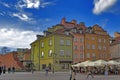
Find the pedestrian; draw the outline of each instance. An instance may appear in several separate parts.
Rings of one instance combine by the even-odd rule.
[[[54,75],[54,66],[52,72]]]
[[[46,75],[48,75],[49,68],[47,66],[45,70],[46,71]]]
[[[107,66],[105,66],[105,68],[104,75],[107,76],[108,76],[108,72],[109,70]]]
[[[7,73],[6,72],[6,66],[3,66],[3,74]]]
[[[11,72],[11,68],[9,66],[8,68],[8,73],[10,73]]]
[[[2,79],[1,75],[2,73],[2,67],[0,65],[0,79]]]
[[[73,69],[71,65],[70,70],[70,76],[69,80],[72,80],[72,75]]]
[[[76,73],[75,69],[73,69],[72,74],[72,80],[76,80],[75,75],[76,77]]]
[[[93,70],[89,70],[87,76],[88,79],[90,75],[93,79],[94,77],[92,71]]]
[[[15,67],[12,67],[11,70],[13,74],[15,71]]]
[[[2,67],[0,65],[0,76],[2,73]]]

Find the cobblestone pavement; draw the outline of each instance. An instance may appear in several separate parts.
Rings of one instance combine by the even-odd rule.
[[[69,80],[69,72],[57,72],[54,74],[50,73],[47,75],[45,75],[45,72],[34,72],[33,74],[30,72],[17,72],[13,74],[10,74],[6,73],[8,74],[3,74],[0,76],[0,80]],[[76,76],[76,80],[120,80],[120,75],[111,75],[107,76],[101,75],[94,75],[94,78],[93,79],[89,78],[89,79],[86,78],[86,74],[77,74]]]

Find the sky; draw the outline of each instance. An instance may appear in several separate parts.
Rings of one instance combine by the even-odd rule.
[[[39,34],[43,34],[43,31],[48,29],[47,28],[60,23],[62,18],[65,17],[68,22],[69,22],[74,19],[77,20],[77,23],[84,22],[87,27],[92,26],[96,24],[100,25],[104,30],[106,30],[112,37],[114,34],[114,32],[120,32],[120,0],[0,0],[0,46],[4,46],[16,48],[30,48],[30,44],[34,41],[36,40],[36,35]]]

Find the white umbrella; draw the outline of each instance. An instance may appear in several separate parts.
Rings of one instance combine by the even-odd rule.
[[[108,62],[103,60],[98,60],[94,62],[95,66],[103,66],[108,64]]]
[[[79,66],[80,67],[84,67],[88,65],[86,64],[89,64],[93,61],[87,60],[89,61],[82,62],[78,64]]]
[[[72,65],[72,67],[85,67],[88,63],[92,62],[89,60],[84,62],[83,62],[75,64],[76,65]]]
[[[120,65],[120,63],[113,60],[107,62],[109,63],[107,64],[112,65]]]

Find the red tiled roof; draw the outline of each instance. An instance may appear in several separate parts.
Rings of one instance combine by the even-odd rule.
[[[7,54],[1,55],[0,56],[0,66],[6,65],[5,66],[7,67],[5,68],[12,67],[14,66],[16,69],[22,69],[23,68],[22,61],[21,63],[17,57],[17,52],[12,52]]]

